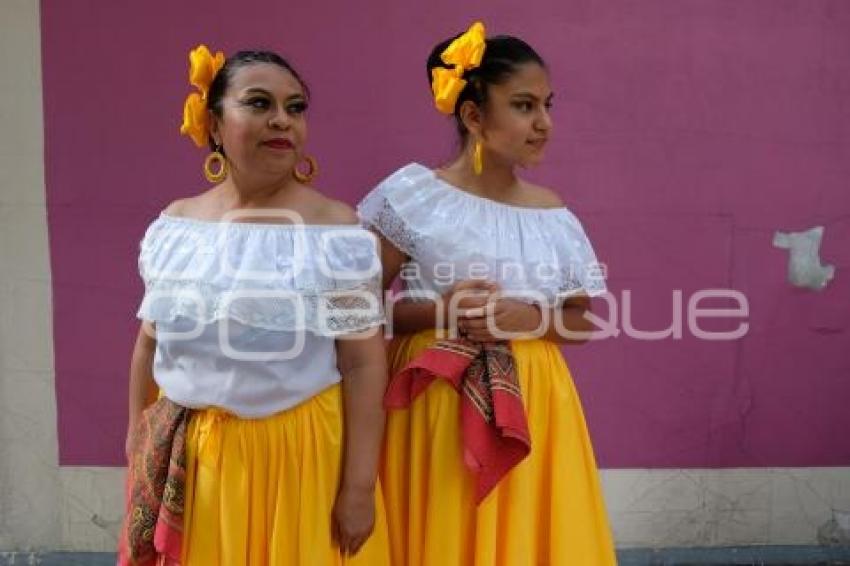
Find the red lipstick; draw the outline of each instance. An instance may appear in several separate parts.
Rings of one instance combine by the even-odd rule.
[[[266,140],[261,144],[274,149],[286,150],[290,150],[294,148],[292,142],[287,139],[283,138],[273,138],[275,139]]]

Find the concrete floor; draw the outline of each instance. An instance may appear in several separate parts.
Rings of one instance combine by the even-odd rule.
[[[751,547],[652,549],[622,549],[618,551],[619,566],[719,566],[736,565],[763,566],[820,565],[850,565],[850,547],[788,546],[767,546]],[[116,558],[113,553],[53,553],[31,552],[0,552],[0,566],[114,566]]]

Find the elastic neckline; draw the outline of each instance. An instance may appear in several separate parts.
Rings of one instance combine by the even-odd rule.
[[[530,207],[505,203],[486,197],[474,194],[459,187],[438,176],[434,170],[414,162],[415,166],[420,167],[428,172],[432,180],[447,189],[453,192],[458,193],[473,200],[481,202],[499,208],[503,208],[524,213],[546,213],[563,212],[567,210],[566,206],[552,207]]]
[[[294,224],[250,222],[226,222],[218,220],[208,220],[189,217],[171,215],[161,211],[159,217],[166,221],[182,223],[243,229],[260,228],[267,228],[285,230],[320,229],[358,229],[363,227],[359,224]]]

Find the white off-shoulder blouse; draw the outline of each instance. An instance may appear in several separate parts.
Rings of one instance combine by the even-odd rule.
[[[375,230],[411,259],[400,272],[404,286],[422,299],[444,294],[457,281],[475,278],[487,279],[500,285],[502,289],[530,302],[557,304],[567,297],[579,294],[595,296],[606,293],[605,273],[578,218],[568,208],[531,208],[506,204],[468,193],[437,177],[433,171],[417,163],[411,163],[393,173],[370,192],[358,206],[358,213],[364,225]]]
[[[162,214],[148,228],[141,244],[139,267],[146,289],[137,317],[155,323],[157,343],[153,370],[155,380],[168,398],[190,408],[221,407],[247,419],[267,416],[299,404],[341,380],[336,361],[335,339],[339,336],[372,328],[384,322],[381,294],[381,269],[375,236],[357,225],[303,225],[205,221]]]

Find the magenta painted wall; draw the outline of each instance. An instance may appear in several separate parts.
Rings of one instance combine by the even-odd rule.
[[[483,19],[491,31],[527,38],[549,61],[556,98],[556,134],[545,165],[529,174],[557,189],[585,224],[601,258],[609,264],[611,292],[633,291],[635,325],[650,330],[670,325],[672,289],[682,289],[686,299],[701,287],[731,287],[747,294],[751,306],[749,335],[735,342],[700,342],[686,331],[684,339],[645,343],[625,336],[566,351],[584,402],[602,467],[850,466],[850,344],[847,325],[850,315],[850,93],[850,3],[840,0],[642,0],[549,0],[452,2],[281,2],[269,0],[182,2],[122,2],[42,0],[47,193],[55,304],[55,342],[61,462],[66,465],[120,465],[126,413],[126,377],[141,290],[135,259],[144,227],[170,200],[202,190],[201,153],[177,133],[187,82],[187,51],[201,41],[226,52],[257,46],[279,50],[300,69],[315,93],[310,116],[310,149],[323,167],[318,187],[353,204],[387,173],[412,159],[434,165],[453,153],[452,126],[430,107],[423,59],[436,41],[462,29],[474,18]],[[786,283],[787,252],[771,247],[774,230],[801,230],[820,224],[827,227],[821,257],[838,268],[836,280],[821,294],[794,289]]]

